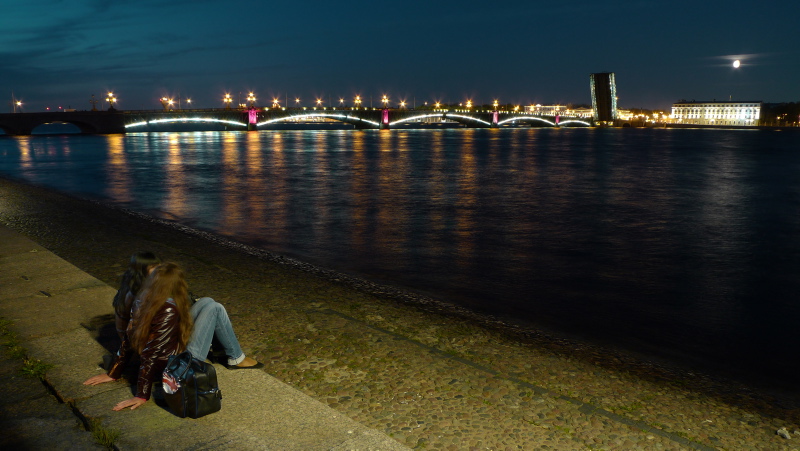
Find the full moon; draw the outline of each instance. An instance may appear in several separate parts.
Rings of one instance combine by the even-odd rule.
[[[740,66],[740,62],[739,60],[735,60],[733,63],[733,68],[739,68]]]

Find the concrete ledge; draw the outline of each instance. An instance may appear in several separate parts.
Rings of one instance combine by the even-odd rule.
[[[113,297],[113,291],[105,287],[83,288],[50,296],[43,295],[39,293],[24,297],[10,298],[0,303],[0,315],[13,321],[20,337],[24,339],[56,335],[70,331],[78,327],[89,327],[94,318],[98,318],[96,307],[101,304],[106,308],[100,318],[104,318],[108,321],[113,322],[113,312],[110,312],[110,301]],[[108,298],[110,290],[112,296]]]

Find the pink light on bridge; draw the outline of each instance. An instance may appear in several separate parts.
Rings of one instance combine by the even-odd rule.
[[[257,111],[255,108],[251,108],[248,112],[249,116],[249,123],[252,124],[257,124]]]
[[[382,115],[382,121],[384,125],[388,125],[389,123],[389,111],[388,109],[384,109]]]
[[[494,111],[492,115],[492,123],[494,124],[498,124],[498,121],[499,115],[498,111]]]
[[[560,121],[560,116],[561,115],[557,114],[556,113],[555,120],[556,125],[558,125]]]

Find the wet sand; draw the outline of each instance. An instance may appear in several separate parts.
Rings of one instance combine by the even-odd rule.
[[[226,304],[245,352],[266,363],[266,371],[367,426],[383,431],[410,447],[436,449],[800,449],[800,433],[787,440],[775,435],[778,428],[800,429],[800,393],[772,394],[691,372],[659,366],[606,349],[534,333],[524,334],[423,298],[365,282],[140,215],[0,178],[0,221],[106,283],[115,286],[130,253],[147,249],[185,266],[192,293],[211,296]]]

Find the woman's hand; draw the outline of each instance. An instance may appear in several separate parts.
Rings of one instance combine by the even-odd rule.
[[[83,385],[97,385],[108,382],[112,382],[116,380],[112,378],[106,374],[100,374],[90,378],[83,383]]]
[[[127,400],[120,402],[111,410],[118,411],[122,410],[128,407],[133,410],[139,407],[147,402],[147,400],[142,398],[134,397]]]

